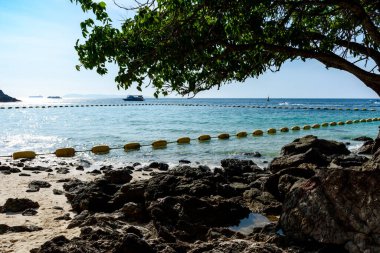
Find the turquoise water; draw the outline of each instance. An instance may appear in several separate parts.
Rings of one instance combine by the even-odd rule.
[[[68,99],[56,100],[30,99],[20,103],[0,104],[0,120],[1,125],[0,140],[0,155],[9,155],[16,151],[25,150],[32,150],[38,153],[54,152],[55,149],[63,147],[73,147],[77,150],[86,150],[95,145],[106,144],[112,147],[121,147],[128,142],[139,142],[143,144],[149,144],[153,141],[161,139],[172,141],[184,136],[195,138],[203,134],[215,136],[221,133],[235,134],[241,131],[251,132],[256,129],[278,128],[334,121],[341,121],[380,117],[380,104],[379,100],[327,99],[272,99],[268,102],[264,99],[148,99],[144,102],[125,102],[118,98],[116,99]],[[144,147],[140,150],[126,153],[122,150],[113,150],[107,155],[93,155],[88,152],[79,155],[94,161],[140,162],[161,161],[171,163],[177,163],[179,159],[187,159],[193,162],[216,164],[223,158],[231,157],[252,159],[259,163],[270,160],[279,153],[281,147],[299,137],[309,134],[316,135],[321,138],[332,139],[351,143],[351,149],[361,144],[350,139],[363,135],[373,137],[377,136],[379,121],[372,122],[300,131],[255,137],[250,135],[246,138],[239,139],[232,137],[228,140],[213,139],[205,144],[194,140],[188,145],[169,144],[165,149],[154,150],[150,147]],[[334,108],[367,108],[367,111],[339,110],[324,110],[323,107]],[[260,108],[241,107],[244,106],[281,106],[289,109]],[[22,107],[37,106],[69,106],[54,108],[23,108]],[[260,152],[264,157],[252,158],[248,153]],[[208,105],[206,106],[182,106],[182,104],[195,105]],[[322,109],[296,109],[310,107]],[[6,109],[15,106],[21,109]],[[108,105],[106,106],[90,106],[92,105]]]

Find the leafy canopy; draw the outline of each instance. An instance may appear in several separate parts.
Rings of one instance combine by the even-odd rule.
[[[106,63],[115,63],[120,68],[115,79],[119,88],[128,89],[134,82],[140,91],[147,82],[156,88],[155,96],[161,94],[166,95],[173,91],[183,95],[197,93],[235,80],[241,82],[250,77],[257,77],[267,71],[278,71],[283,63],[288,60],[313,58],[330,67],[350,72],[379,94],[380,90],[380,77],[379,73],[380,59],[379,47],[380,43],[380,0],[189,0],[150,0],[143,4],[139,3],[133,8],[120,7],[133,12],[134,16],[125,20],[119,29],[114,26],[106,11],[106,4],[102,2],[97,3],[90,0],[69,0],[81,4],[83,11],[93,11],[97,20],[88,19],[80,23],[85,40],[83,44],[77,41],[76,48],[81,64],[88,69],[95,69],[100,74],[107,73]]]

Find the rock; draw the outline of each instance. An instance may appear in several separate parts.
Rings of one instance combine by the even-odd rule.
[[[1,212],[5,213],[8,212],[21,212],[27,209],[32,208],[39,208],[39,204],[38,203],[26,198],[8,198],[5,203],[3,207],[1,208]]]
[[[354,138],[353,139],[353,140],[358,141],[364,141],[362,142],[371,141],[375,141],[371,138],[366,136],[362,136]]]
[[[165,163],[159,163],[158,166],[158,170],[163,171],[167,171],[169,169],[169,165]]]
[[[366,156],[361,156],[353,154],[348,155],[350,156],[340,156],[333,159],[330,165],[335,165],[345,168],[357,166],[361,166],[367,162],[368,160],[369,162],[369,158],[365,157]]]
[[[365,141],[362,146],[357,150],[358,154],[372,154],[372,152],[374,145],[374,141],[372,140],[368,140],[370,141]]]
[[[17,102],[21,101],[17,99],[9,96],[2,92],[4,91],[0,90],[0,102]]]
[[[50,168],[39,166],[31,166],[25,165],[27,166],[23,167],[23,170],[32,171],[46,171],[51,170]]]
[[[70,214],[68,213],[67,213],[64,215],[53,219],[56,220],[67,220],[65,221],[70,220],[71,220]]]
[[[77,166],[76,169],[77,170],[84,171],[84,166],[80,165],[81,166]]]
[[[257,152],[247,152],[242,154],[246,156],[256,157],[257,158],[262,157],[261,153]]]
[[[51,186],[51,184],[46,181],[38,180],[34,180],[32,181],[28,184],[29,189],[30,188],[50,188]]]
[[[22,212],[23,217],[24,216],[33,216],[37,214],[38,213],[35,209],[29,208],[25,210]]]
[[[38,187],[32,187],[34,188],[29,188],[25,191],[30,193],[34,192],[37,192],[41,189]]]
[[[331,169],[328,171],[320,170],[316,176],[304,181],[300,181],[295,184],[287,195],[283,205],[283,211],[280,221],[281,226],[286,234],[300,241],[314,240],[318,242],[337,245],[344,245],[347,250],[351,253],[362,252],[380,252],[380,246],[380,225],[380,171],[360,171],[349,169]]]
[[[42,228],[37,226],[32,225],[14,226],[9,226],[4,224],[0,224],[0,234],[11,233],[28,232],[32,232],[42,230]]]
[[[116,184],[124,184],[130,182],[132,178],[131,173],[132,175],[132,171],[130,170],[122,169],[124,170],[110,170],[105,172],[104,175],[105,179],[111,183]]]
[[[25,173],[20,173],[19,176],[25,176],[30,177],[32,175]]]
[[[153,163],[149,163],[151,164],[147,167],[152,168],[158,168],[159,167],[159,163],[157,162],[151,162]]]
[[[14,173],[19,173],[22,171],[20,169],[16,168],[11,168],[9,171],[9,172]]]
[[[70,171],[70,169],[65,167],[59,167],[61,168],[57,168],[56,171],[57,174],[68,174]]]
[[[0,171],[8,171],[12,168],[10,166],[4,165],[0,165]]]
[[[179,160],[179,163],[182,164],[190,164],[191,162],[191,161],[183,159]]]
[[[93,175],[94,176],[101,174],[103,173],[99,170],[95,169],[86,173]]]
[[[65,193],[61,190],[57,189],[53,189],[53,194],[56,195],[61,195]]]
[[[305,153],[311,148],[318,151],[322,154],[327,156],[334,155],[348,155],[350,152],[344,144],[339,142],[326,140],[322,139],[318,139],[317,136],[309,135],[301,138],[296,139],[291,143],[284,146],[281,150],[281,155],[294,155],[298,154]]]

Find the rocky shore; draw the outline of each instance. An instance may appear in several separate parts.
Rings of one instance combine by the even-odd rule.
[[[9,96],[2,92],[4,91],[0,90],[0,102],[17,102],[21,101],[17,99]]]
[[[62,162],[47,166],[32,166],[32,161],[9,161],[1,163],[0,252],[30,252],[34,253],[73,252],[110,252],[114,253],[157,252],[175,253],[190,252],[194,253],[209,252],[267,252],[271,253],[290,252],[336,252],[363,253],[380,252],[380,159],[379,138],[368,144],[366,139],[367,150],[371,150],[369,157],[351,153],[343,143],[319,139],[314,136],[305,136],[283,147],[280,156],[274,159],[266,169],[259,168],[252,160],[222,159],[220,167],[190,166],[183,162],[172,168],[163,163],[153,163],[144,167],[140,163],[120,168],[105,166],[97,170],[90,171],[82,164]]]

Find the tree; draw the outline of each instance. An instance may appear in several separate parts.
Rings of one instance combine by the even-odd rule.
[[[106,62],[116,63],[120,69],[115,79],[119,88],[128,88],[135,82],[139,90],[148,82],[156,88],[156,96],[174,91],[182,95],[193,94],[233,81],[243,81],[250,77],[257,77],[267,71],[278,71],[285,61],[316,59],[328,68],[334,68],[346,71],[354,75],[370,88],[380,95],[380,54],[379,50],[380,40],[380,0],[153,0],[149,0],[145,3],[139,3],[133,8],[120,7],[133,12],[135,17],[126,19],[119,28],[115,27],[106,12],[105,2],[95,3],[90,0],[69,0],[73,2],[80,3],[84,11],[94,11],[97,21],[88,19],[80,23],[85,41],[81,44],[78,39],[76,47],[81,64],[88,69],[96,69],[99,74],[105,74],[107,70]]]

